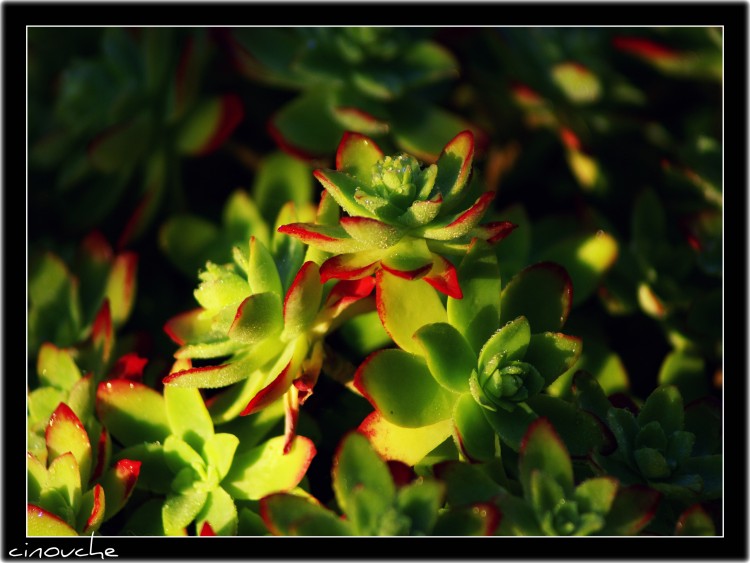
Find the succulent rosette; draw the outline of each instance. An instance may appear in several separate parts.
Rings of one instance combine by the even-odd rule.
[[[596,380],[585,374],[577,374],[575,380],[577,401],[581,407],[595,414],[612,434],[615,447],[608,452],[594,454],[593,460],[601,471],[616,476],[623,482],[646,485],[662,493],[668,500],[683,503],[683,507],[696,502],[718,499],[721,494],[721,477],[723,458],[720,450],[721,418],[718,406],[707,400],[694,401],[685,409],[682,396],[675,385],[662,385],[651,393],[640,409],[617,408],[607,398]]]
[[[162,380],[166,386],[209,389],[227,388],[209,398],[208,407],[215,422],[226,422],[238,416],[253,414],[285,395],[288,415],[288,438],[292,439],[299,405],[309,396],[320,373],[323,360],[323,337],[360,309],[352,305],[371,294],[374,283],[372,279],[344,281],[326,287],[321,281],[318,264],[311,260],[304,261],[304,244],[277,233],[268,249],[257,237],[251,237],[246,250],[235,246],[234,263],[223,265],[209,263],[200,275],[201,283],[194,293],[200,307],[172,318],[165,326],[166,333],[181,346],[174,354],[177,359],[204,361],[223,357],[222,364],[181,369]],[[280,213],[280,221],[296,218],[291,205]],[[373,309],[372,300],[366,300],[359,307]]]
[[[567,318],[572,297],[571,281],[562,267],[552,263],[539,263],[522,271],[501,289],[496,256],[487,242],[476,240],[459,267],[465,295],[460,300],[449,296],[445,307],[437,293],[425,285],[419,292],[409,291],[408,282],[383,270],[378,273],[376,301],[382,323],[400,349],[386,349],[371,354],[355,373],[354,385],[376,409],[360,426],[383,456],[413,465],[452,435],[462,456],[473,461],[488,461],[496,456],[496,437],[518,452],[525,429],[540,416],[552,417],[571,450],[580,456],[601,445],[602,437],[594,419],[559,399],[540,392],[577,362],[582,350],[581,339],[558,332]]]
[[[357,432],[350,432],[343,438],[333,458],[332,483],[336,504],[344,514],[338,515],[315,499],[287,493],[275,493],[260,500],[260,512],[269,530],[275,535],[304,536],[392,536],[492,535],[501,519],[500,511],[491,503],[475,503],[459,508],[445,508],[445,486],[431,477],[417,477],[414,473],[397,479],[398,473],[377,454],[364,436]]]
[[[407,280],[423,279],[439,291],[455,298],[461,298],[462,294],[454,264],[446,256],[459,257],[467,251],[473,238],[495,243],[512,231],[514,225],[504,221],[480,224],[495,195],[493,191],[484,191],[479,182],[470,182],[475,139],[470,131],[464,131],[448,142],[436,163],[423,167],[415,157],[405,154],[386,156],[372,139],[356,133],[347,133],[342,139],[336,155],[336,170],[315,170],[315,176],[346,213],[336,225],[297,223],[283,225],[278,231],[298,238],[311,246],[333,254],[321,266],[321,279],[362,279],[381,269]]]
[[[243,435],[243,441],[235,434],[216,431],[199,390],[165,386],[163,394],[141,383],[119,378],[100,383],[96,391],[96,412],[123,448],[114,455],[116,459],[138,458],[141,472],[137,488],[152,494],[131,516],[124,529],[137,535],[187,535],[187,527],[195,522],[195,529],[202,534],[233,535],[238,532],[240,515],[246,508],[236,501],[256,500],[268,494],[294,489],[302,479],[315,453],[315,445],[307,438],[298,435],[288,442],[284,436],[267,438],[259,428],[251,426]],[[173,371],[185,366],[186,360],[178,360],[173,367]]]
[[[453,506],[461,507],[469,500],[495,504],[504,515],[496,534],[506,536],[576,536],[599,535],[636,535],[653,520],[661,498],[660,493],[639,485],[625,487],[612,476],[599,476],[579,478],[568,450],[548,418],[542,416],[530,425],[523,438],[518,458],[518,472],[520,495],[510,494],[512,485],[498,466],[472,464],[456,461],[446,461],[435,466],[435,473],[446,486],[448,502]],[[508,486],[498,485],[498,480]]]

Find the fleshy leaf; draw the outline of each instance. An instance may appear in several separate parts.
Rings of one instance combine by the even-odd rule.
[[[502,291],[501,302],[501,325],[521,315],[526,316],[535,333],[546,331],[557,331],[563,326],[571,308],[573,287],[569,276],[563,267],[551,262],[541,262],[528,267],[512,278]]]
[[[432,252],[432,258],[433,262],[432,267],[426,275],[422,279],[438,291],[455,300],[463,297],[462,289],[459,284],[457,271],[454,265],[449,260],[438,254]]]
[[[202,449],[202,453],[209,466],[213,466],[217,471],[220,479],[223,479],[230,470],[234,456],[240,441],[238,437],[233,434],[225,433],[220,433],[210,436],[204,443]]]
[[[163,397],[156,391],[140,383],[124,380],[112,380],[98,384],[96,410],[99,418],[114,436],[122,443],[127,446],[143,442],[162,441],[171,433],[167,416]]]
[[[343,217],[339,220],[341,225],[348,235],[364,244],[368,248],[376,247],[385,249],[390,247],[397,243],[404,235],[403,231],[395,226],[384,223],[378,220],[364,217]]]
[[[411,521],[410,534],[415,535],[430,534],[437,520],[439,510],[442,506],[445,493],[445,486],[437,481],[425,479],[408,485],[399,490],[396,501],[396,505],[402,515],[408,516]]]
[[[169,536],[182,535],[182,531],[186,527],[193,521],[203,508],[208,497],[208,493],[204,491],[194,491],[187,494],[181,494],[177,495],[173,494],[168,496],[162,507],[162,519],[165,533]]]
[[[134,489],[139,477],[142,464],[140,460],[121,459],[112,466],[104,475],[101,480],[102,485],[106,500],[106,506],[104,516],[104,520],[108,520],[123,508]]]
[[[104,519],[106,506],[104,490],[101,485],[97,484],[83,495],[81,508],[79,515],[78,529],[81,529],[82,534],[90,535],[99,529]]]
[[[545,379],[545,386],[549,385],[576,363],[582,353],[582,342],[579,338],[558,333],[546,332],[544,333],[531,335],[527,351],[524,360],[534,366]]]
[[[605,476],[587,479],[577,486],[575,492],[575,498],[581,513],[590,512],[594,512],[603,515],[607,514],[611,508],[619,487],[619,482],[613,477]]]
[[[166,385],[164,389],[164,399],[167,418],[173,435],[178,437],[190,444],[193,449],[200,450],[203,444],[214,435],[213,424],[204,403],[203,398],[198,390],[194,388],[182,388]]]
[[[291,494],[278,493],[265,497],[260,502],[260,510],[262,518],[271,533],[278,536],[342,536],[355,535],[348,523],[316,502]]]
[[[81,500],[81,488],[80,471],[75,457],[71,452],[66,452],[53,460],[49,465],[48,470],[47,490],[42,492],[42,498],[44,499],[46,493],[50,491],[56,492],[61,496],[65,503],[71,510],[71,519],[66,518],[70,524],[74,523],[75,515],[80,508]]]
[[[410,280],[420,278],[432,269],[433,261],[432,255],[424,239],[409,237],[405,237],[396,245],[390,248],[384,255],[381,261],[381,266],[390,273],[399,277]]]
[[[386,419],[396,425],[413,428],[431,425],[451,417],[454,403],[457,396],[437,383],[421,357],[396,349],[389,349],[373,353],[364,361],[355,374],[354,385],[378,410]]]
[[[454,508],[439,515],[431,536],[492,536],[500,523],[502,516],[501,510],[492,504],[486,503],[462,508]]]
[[[527,429],[538,417],[530,407],[524,403],[519,403],[513,411],[511,412],[501,408],[494,411],[487,409],[483,409],[483,414],[494,430],[505,444],[515,451],[519,450],[525,433]]]
[[[447,304],[448,321],[455,327],[461,331],[476,353],[477,353],[499,325],[501,284],[500,273],[496,257],[485,243],[475,241],[459,265],[458,270],[462,293],[462,299],[449,298]]]
[[[269,292],[250,295],[239,306],[234,320],[227,335],[232,339],[245,345],[253,345],[267,338],[277,337],[282,331],[284,326],[280,294]]]
[[[349,175],[339,172],[328,170],[315,170],[314,176],[339,205],[350,215],[377,219],[377,216],[366,207],[358,201],[355,195],[359,182]]]
[[[377,497],[371,500],[378,505],[373,507],[378,519],[385,512],[394,500],[395,492],[395,486],[387,465],[372,448],[368,441],[362,434],[351,432],[343,438],[334,457],[332,473],[333,487],[338,505],[348,515],[352,517],[354,508],[352,496],[357,490],[362,488],[377,492]]]
[[[169,319],[163,327],[164,331],[172,341],[179,345],[183,345],[187,342],[195,342],[209,332],[211,327],[212,319],[203,315],[205,309],[197,308],[177,315]]]
[[[419,345],[412,337],[416,330],[427,324],[443,322],[447,322],[447,316],[445,310],[435,290],[430,287],[411,285],[418,282],[407,281],[381,270],[376,276],[376,298],[378,313],[385,329],[397,345],[406,351],[418,354],[422,352]]]
[[[320,270],[321,282],[324,283],[332,279],[341,279],[345,280],[360,279],[369,276],[375,272],[378,268],[380,259],[385,252],[381,249],[374,249],[372,250],[334,256],[325,261],[321,266]]]
[[[676,387],[672,386],[661,386],[650,394],[637,417],[638,424],[642,427],[652,421],[656,421],[660,424],[666,435],[682,430],[684,421],[684,413],[682,397]]]
[[[278,232],[284,234],[294,237],[307,244],[323,251],[337,254],[346,253],[355,253],[366,249],[367,245],[357,239],[352,238],[340,225],[324,225],[305,223],[288,223],[279,227]]]
[[[448,323],[434,323],[422,327],[415,333],[413,338],[421,345],[424,358],[433,377],[442,385],[449,390],[460,393],[469,392],[469,377],[471,373],[477,367],[477,359],[467,342],[458,330]]]
[[[134,302],[138,256],[133,252],[125,252],[116,257],[109,274],[105,290],[105,295],[109,299],[112,319],[113,324],[117,327],[122,326],[130,315]]]
[[[282,292],[282,284],[273,257],[264,244],[254,236],[250,238],[249,249],[248,267],[247,269],[248,283],[253,294],[259,294],[267,292],[281,296]]]
[[[428,426],[424,426],[417,428],[403,428],[389,422],[376,410],[363,420],[358,429],[362,433],[367,437],[375,450],[383,457],[388,460],[397,460],[411,466],[415,465],[420,461],[430,452],[450,437],[452,429],[452,421],[447,419]]]
[[[74,361],[69,351],[57,347],[51,343],[44,343],[39,350],[37,362],[37,372],[39,376],[39,383],[43,386],[49,385],[62,389],[70,389],[81,377],[81,373]]]
[[[80,483],[87,483],[91,474],[92,460],[92,452],[88,435],[82,423],[68,405],[61,402],[50,418],[45,434],[48,453],[48,463],[69,451],[76,459],[80,475]]]
[[[322,297],[322,284],[320,280],[319,266],[313,262],[306,262],[299,271],[287,293],[283,305],[284,327],[283,338],[290,339],[295,337],[309,328],[319,310]]]
[[[39,507],[32,504],[27,504],[27,531],[29,536],[78,536],[77,532],[63,520],[57,516]]]
[[[219,486],[209,493],[201,512],[196,517],[196,526],[199,530],[208,525],[213,532],[212,535],[227,536],[233,536],[237,534],[238,522],[238,517],[236,505],[230,495]]]
[[[298,435],[294,440],[287,454],[283,454],[285,438],[280,436],[271,439],[259,446],[236,456],[229,472],[222,482],[222,487],[235,499],[256,500],[275,492],[290,490],[297,485],[305,474],[310,463],[316,452],[314,444],[308,439]]]
[[[587,104],[595,102],[599,99],[602,89],[601,84],[597,76],[590,70],[579,63],[570,61],[557,64],[551,69],[552,78],[557,85],[564,93],[568,99],[577,104]]]
[[[527,496],[531,494],[531,479],[533,471],[539,471],[552,478],[561,488],[566,496],[573,492],[573,470],[568,452],[559,436],[548,419],[541,417],[534,422],[528,429],[521,444],[519,459],[519,473],[521,483]]]
[[[482,412],[484,410],[468,392],[460,397],[456,403],[453,415],[455,437],[459,449],[470,462],[488,461],[494,458],[496,453],[495,434]]]
[[[537,415],[545,417],[553,426],[557,433],[562,439],[567,450],[571,456],[580,457],[586,456],[590,451],[601,447],[604,442],[601,428],[594,417],[589,413],[580,410],[567,401],[548,395],[540,394],[529,398],[527,403]]]
[[[136,445],[125,448],[119,452],[116,457],[118,461],[105,474],[102,481],[106,491],[121,489],[122,493],[116,493],[115,499],[131,493],[130,492],[135,484],[140,489],[164,495],[172,490],[170,486],[174,476],[165,463],[163,445],[159,442],[143,442]],[[109,504],[112,509],[118,503],[114,501]],[[134,480],[135,471],[137,468],[137,481]],[[139,466],[135,467],[136,462],[131,460],[138,460]]]
[[[479,223],[495,197],[495,192],[491,191],[487,191],[480,196],[467,210],[454,217],[438,222],[432,222],[429,226],[422,229],[422,233],[425,238],[442,241],[446,241],[462,237],[470,233],[473,228]]]
[[[370,181],[372,174],[372,168],[384,155],[382,151],[374,141],[367,136],[349,131],[344,134],[339,144],[336,155],[336,168],[338,171],[350,174],[362,182]]]
[[[641,485],[634,485],[626,488],[620,488],[614,500],[607,518],[605,527],[599,532],[603,535],[635,535],[645,527],[654,517],[661,498],[660,493]]]
[[[452,208],[460,201],[460,197],[467,183],[471,172],[474,153],[474,136],[471,131],[467,130],[458,134],[450,141],[445,146],[437,161],[438,171],[436,185],[442,194],[446,208]]]
[[[479,352],[479,365],[483,367],[487,366],[495,357],[500,356],[499,366],[508,362],[524,360],[529,344],[531,336],[529,323],[525,317],[521,316],[507,323],[490,337]]]
[[[675,536],[716,536],[716,531],[715,526],[711,518],[700,504],[696,504],[684,511],[680,516],[675,528]]]
[[[462,506],[480,503],[488,502],[502,493],[504,489],[490,477],[480,466],[456,461],[445,461],[434,466],[434,475],[447,485],[447,502],[452,506]]]

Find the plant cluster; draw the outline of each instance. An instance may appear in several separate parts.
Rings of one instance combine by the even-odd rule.
[[[31,204],[40,226],[29,245],[27,443],[28,535],[119,535],[506,536],[721,535],[722,496],[721,163],[720,129],[721,36],[713,27],[666,30],[478,28],[463,34],[446,28],[347,28],[109,29],[68,39],[61,54],[47,51],[51,28],[30,30],[30,94]],[[249,190],[232,185],[232,171],[253,181]],[[666,111],[675,96],[683,101],[680,111]]]

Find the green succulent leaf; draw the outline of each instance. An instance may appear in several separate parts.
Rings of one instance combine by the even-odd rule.
[[[126,504],[140,477],[140,471],[143,464],[140,460],[121,459],[105,472],[100,481],[106,501],[106,505],[103,517],[104,521],[108,520],[120,511]]]
[[[79,477],[79,483],[88,483],[91,474],[92,462],[92,452],[88,435],[82,423],[68,405],[61,402],[50,418],[46,432],[46,441],[48,453],[48,463],[69,452],[74,456],[77,463],[77,468],[80,472]]]
[[[571,496],[573,492],[573,470],[568,452],[562,440],[548,419],[542,417],[536,420],[527,430],[520,448],[519,463],[519,472],[520,480],[527,498],[531,498],[532,492],[532,477],[535,470],[547,476],[560,487],[563,497]]]
[[[503,492],[502,488],[477,465],[454,461],[446,461],[434,467],[436,477],[446,484],[446,501],[452,506],[463,506],[488,502]]]
[[[478,505],[452,509],[439,514],[431,536],[491,536],[495,531],[502,517],[500,510],[494,504],[478,504]]]
[[[454,434],[459,450],[471,461],[488,461],[496,457],[495,433],[483,414],[483,409],[474,399],[470,393],[464,393],[456,402],[453,414]]]
[[[168,420],[173,435],[187,442],[194,450],[199,451],[204,443],[214,435],[213,424],[200,393],[196,388],[180,388],[168,385],[164,387],[164,401]]]
[[[562,487],[551,474],[543,470],[537,469],[532,469],[529,475],[529,489],[524,491],[526,498],[534,509],[543,527],[550,529],[546,530],[549,535],[555,535],[558,531],[547,521],[553,516],[555,508],[566,501],[565,493]]]
[[[390,423],[380,412],[376,411],[365,418],[358,428],[369,440],[375,450],[384,458],[390,460],[397,460],[411,466],[417,464],[428,454],[447,440],[451,435],[453,423],[450,417],[430,425],[413,428],[407,428]]]
[[[37,372],[39,376],[39,382],[41,386],[53,386],[59,389],[69,390],[81,377],[81,373],[79,369],[68,350],[58,348],[53,343],[44,343],[39,350],[37,361]]]
[[[411,281],[403,279],[381,270],[377,273],[376,299],[379,316],[384,327],[396,344],[405,351],[415,354],[421,354],[421,346],[412,338],[415,332],[424,325],[448,321],[445,309],[436,291],[431,287],[427,286],[421,281]]]
[[[481,370],[496,369],[510,362],[524,360],[531,336],[529,322],[525,317],[521,316],[507,323],[490,337],[481,349],[479,356],[479,365]]]
[[[39,507],[32,504],[27,504],[27,531],[29,536],[78,536],[76,530],[59,517]]]
[[[247,273],[248,279],[248,283],[253,294],[261,294],[266,292],[280,296],[282,293],[282,285],[277,268],[272,255],[268,250],[265,244],[254,236],[250,238],[248,266]]]
[[[697,504],[689,508],[680,515],[675,528],[675,536],[716,536],[716,531],[715,526],[711,518],[701,505]]]
[[[582,353],[582,342],[580,338],[557,333],[546,332],[544,333],[531,335],[524,360],[534,366],[545,379],[545,388],[576,363]]]
[[[365,437],[358,433],[350,433],[343,439],[335,456],[333,464],[333,487],[337,503],[346,514],[353,518],[355,510],[352,497],[357,490],[364,489],[378,493],[369,500],[374,513],[373,519],[378,520],[393,502],[395,493],[395,486],[387,466],[374,450]]]
[[[396,499],[396,508],[403,515],[408,517],[411,522],[410,535],[429,535],[436,523],[439,511],[443,504],[443,499],[445,495],[445,486],[434,480],[422,479],[418,481],[405,486],[399,490]]]
[[[367,186],[372,179],[372,168],[378,161],[384,157],[384,153],[372,139],[362,134],[350,132],[346,132],[342,138],[337,150],[336,159],[336,169],[341,172],[349,174]]]
[[[619,483],[615,478],[606,476],[587,479],[577,486],[575,490],[575,499],[581,513],[593,512],[603,516],[608,514],[612,506],[619,487]]]
[[[75,456],[72,453],[68,452],[54,459],[49,465],[48,472],[47,489],[59,495],[62,499],[69,510],[70,518],[65,518],[73,526],[75,515],[80,510],[82,496],[80,472]],[[43,496],[42,500],[44,501],[44,494],[48,491],[43,491]]]
[[[476,239],[458,267],[458,275],[463,295],[461,299],[449,298],[447,302],[448,321],[462,333],[477,354],[499,325],[500,319],[500,306],[501,280],[497,259],[492,252],[490,245]]]
[[[233,536],[237,534],[239,520],[236,506],[233,500],[229,494],[218,486],[217,488],[209,492],[204,505],[199,514],[195,517],[197,529],[202,529],[204,523],[208,523],[218,536]]]
[[[281,300],[279,294],[267,292],[250,295],[238,306],[237,313],[228,333],[229,338],[243,345],[254,345],[268,338],[276,337],[282,332],[284,325]]]
[[[413,337],[423,348],[423,354],[430,372],[437,381],[447,389],[460,393],[467,392],[469,388],[468,381],[472,370],[476,369],[477,363],[476,356],[460,332],[449,323],[435,323],[424,326],[417,330]]]
[[[578,409],[567,401],[547,395],[539,394],[529,399],[528,404],[537,415],[545,417],[549,420],[564,443],[570,455],[577,457],[587,456],[591,451],[597,450],[602,447],[604,440],[600,426],[592,415]]]
[[[705,372],[705,360],[700,356],[685,350],[676,350],[669,353],[660,367],[658,381],[660,385],[674,385],[680,392],[685,403],[689,403],[708,394],[709,387]]]
[[[163,441],[171,432],[165,406],[164,398],[156,391],[140,383],[122,379],[116,379],[100,383],[97,390],[97,400],[96,409],[99,419],[108,429],[113,436],[126,446],[134,445],[141,442],[150,442]]]
[[[543,262],[528,267],[512,278],[502,291],[501,302],[501,325],[520,316],[525,316],[536,332],[549,331],[556,332],[563,326],[570,310],[572,300],[573,286],[569,276],[563,267],[550,262]]]
[[[66,400],[66,393],[53,387],[46,386],[35,389],[29,393],[27,401],[30,427],[44,426],[58,405]]]
[[[305,474],[316,451],[310,439],[298,436],[294,440],[285,454],[285,438],[281,436],[269,440],[258,446],[235,456],[231,468],[222,482],[222,486],[234,499],[257,500],[272,493],[289,490],[296,486]]]
[[[193,480],[206,477],[206,462],[188,443],[174,435],[170,435],[164,442],[163,454],[165,463],[174,474],[177,474],[186,467],[190,468],[194,471],[188,475],[192,475]]]
[[[640,485],[634,485],[629,487],[619,489],[616,495],[606,520],[606,526],[600,531],[600,535],[635,535],[645,527],[654,517],[662,495],[656,491]]]
[[[231,468],[235,453],[239,445],[240,441],[238,437],[233,434],[225,433],[221,433],[210,436],[204,443],[202,449],[202,455],[209,467],[214,467],[218,474],[220,480],[226,476]]]
[[[156,442],[142,443],[125,448],[116,455],[117,460],[115,467],[128,460],[136,460],[140,461],[137,483],[137,488],[160,494],[166,494],[171,490],[170,485],[174,475],[165,462],[163,444]],[[110,486],[106,484],[109,479],[108,475],[111,470],[105,474],[102,482],[105,486],[105,491],[110,491]],[[129,472],[127,463],[122,470],[123,478],[127,477]]]
[[[457,396],[436,382],[422,358],[401,350],[387,349],[373,354],[366,359],[355,375],[354,385],[378,410],[385,419],[397,425],[412,428],[426,426],[451,418],[454,404]]]
[[[48,478],[46,466],[34,455],[30,452],[27,452],[27,482],[28,500],[31,502],[37,502],[41,495],[42,490],[45,488]]]
[[[677,388],[673,386],[662,386],[654,391],[650,394],[638,415],[637,419],[639,426],[643,427],[651,421],[656,421],[661,425],[666,435],[682,430],[684,422],[684,410],[682,398]]]
[[[283,306],[284,326],[283,338],[289,340],[309,329],[319,310],[322,296],[322,287],[318,265],[313,262],[306,262],[299,271],[287,293]]]
[[[97,484],[83,494],[81,508],[78,514],[77,529],[81,530],[82,534],[92,534],[97,531],[103,522],[105,514],[105,496],[104,491],[101,485]]]
[[[538,417],[530,407],[525,403],[518,403],[513,411],[509,411],[504,409],[497,409],[494,411],[487,409],[483,409],[483,414],[494,430],[505,444],[515,451],[519,451],[525,433],[527,429]]]
[[[204,491],[194,491],[184,494],[173,494],[168,496],[162,507],[162,520],[165,533],[170,536],[179,535],[183,535],[184,528],[194,521],[203,508],[208,498],[208,493]]]
[[[280,493],[262,498],[260,504],[261,515],[268,528],[274,535],[289,536],[347,536],[356,534],[348,522],[340,519],[337,515],[323,507],[318,503],[295,495]]]

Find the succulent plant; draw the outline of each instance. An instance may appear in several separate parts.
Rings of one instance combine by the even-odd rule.
[[[274,86],[303,91],[300,95],[280,108],[268,121],[267,129],[280,148],[305,159],[327,157],[334,152],[343,132],[350,131],[380,138],[385,142],[431,162],[438,156],[441,147],[439,139],[453,136],[467,128],[479,129],[466,120],[436,105],[426,87],[459,75],[458,62],[449,51],[429,37],[435,30],[427,28],[341,27],[334,28],[303,27],[290,29],[246,28],[232,29],[229,41],[236,65],[244,75]]]
[[[283,225],[279,230],[333,255],[321,265],[321,279],[360,279],[370,275],[380,268],[405,279],[423,279],[442,292],[456,298],[461,298],[461,291],[454,264],[444,255],[461,256],[475,237],[495,243],[512,231],[513,225],[508,222],[479,223],[492,202],[495,192],[483,189],[479,183],[471,181],[474,140],[470,131],[463,131],[446,145],[437,163],[423,168],[415,157],[405,154],[386,157],[373,140],[363,135],[348,133],[341,139],[336,158],[336,170],[316,170],[315,175],[330,195],[347,213],[336,225],[297,223]]]
[[[411,283],[383,271],[379,272],[376,297],[381,321],[400,349],[387,349],[370,354],[355,374],[354,385],[377,410],[359,426],[383,456],[413,465],[452,434],[459,450],[468,460],[489,460],[498,455],[496,437],[516,451],[527,426],[542,414],[554,417],[579,456],[600,445],[601,437],[594,421],[563,401],[539,392],[575,363],[581,352],[580,339],[557,332],[566,319],[570,304],[569,278],[560,266],[542,263],[528,269],[509,282],[501,294],[495,254],[487,244],[477,240],[458,268],[465,287],[463,299],[449,297],[444,307],[435,291],[424,284],[418,293],[410,291]]]
[[[518,497],[493,479],[495,475],[492,467],[484,467],[453,461],[444,462],[435,467],[436,475],[446,484],[449,501],[460,505],[468,499],[495,504],[504,516],[495,535],[551,536],[636,535],[654,518],[660,499],[659,493],[640,486],[623,487],[616,479],[609,476],[592,477],[577,481],[569,453],[547,417],[540,417],[530,425],[524,436],[518,461],[518,473],[522,495]]]
[[[142,233],[164,201],[167,190],[180,190],[179,167],[181,158],[207,154],[219,147],[239,123],[243,115],[242,103],[236,95],[207,96],[201,92],[201,82],[209,61],[210,49],[206,32],[200,29],[181,31],[165,28],[130,29],[113,27],[101,33],[101,55],[72,63],[62,71],[54,116],[30,148],[30,163],[41,170],[51,168],[57,172],[56,184],[49,198],[54,201],[76,202],[72,212],[62,217],[73,227],[88,226],[111,216],[118,203],[128,202],[132,211],[118,242],[119,249],[126,246]]]
[[[269,530],[275,535],[300,536],[366,536],[491,535],[500,521],[500,513],[493,505],[480,503],[459,509],[443,509],[444,486],[434,479],[421,477],[405,482],[395,482],[389,467],[372,448],[365,437],[352,431],[342,441],[333,460],[332,479],[336,502],[344,515],[339,516],[331,510],[321,505],[317,500],[287,493],[278,493],[263,498],[260,503],[261,514]]]
[[[141,516],[156,535],[185,535],[187,527],[195,521],[196,530],[202,531],[205,523],[218,535],[235,535],[238,527],[238,511],[234,500],[255,500],[270,493],[295,488],[304,475],[315,453],[315,447],[309,439],[297,435],[290,441],[282,436],[268,439],[257,445],[239,450],[240,440],[235,434],[215,432],[213,422],[198,390],[166,386],[163,395],[143,384],[124,379],[112,379],[98,385],[96,407],[99,417],[123,447],[115,456],[119,459],[132,458],[141,460],[141,478],[137,487],[159,495],[159,501],[148,505]],[[173,370],[181,367],[179,360]]]

